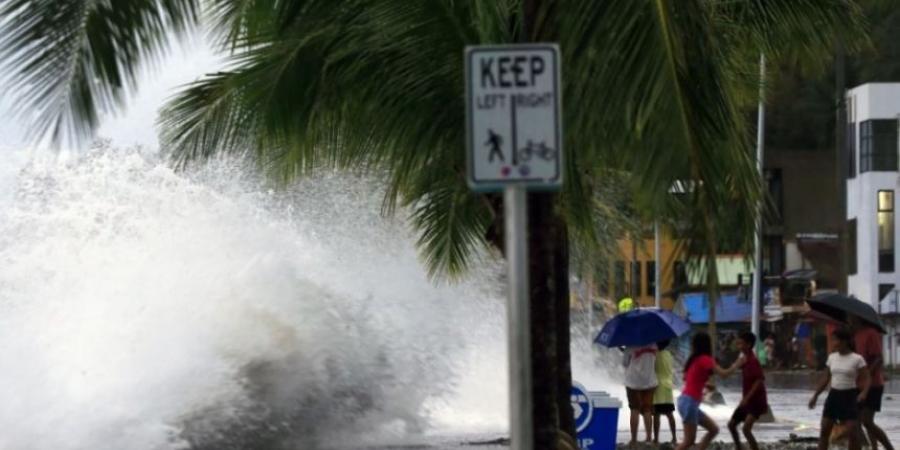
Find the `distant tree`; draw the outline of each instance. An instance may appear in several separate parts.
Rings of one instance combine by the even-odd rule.
[[[835,96],[835,65],[839,63],[831,55],[813,63],[806,59],[789,59],[782,61],[772,72],[769,105],[767,112],[766,144],[770,151],[786,150],[831,151],[834,147],[836,110],[840,101]],[[888,0],[864,0],[859,2],[864,8],[865,18],[870,27],[869,42],[857,52],[852,52],[845,60],[845,89],[869,82],[900,82],[900,10],[895,2]]]

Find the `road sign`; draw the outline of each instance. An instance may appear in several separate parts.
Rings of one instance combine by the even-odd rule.
[[[559,48],[554,44],[522,44],[518,45],[467,47],[465,55],[467,99],[467,132],[468,180],[472,189],[479,191],[497,191],[511,184],[538,189],[558,189],[562,181],[562,146]]]
[[[510,427],[511,449],[533,450],[532,389],[530,355],[530,306],[528,272],[526,189],[559,189],[562,179],[562,142],[560,102],[559,48],[554,44],[523,44],[519,45],[466,47],[465,56],[468,181],[474,191],[504,191],[504,207],[509,293],[507,306],[510,390]]]

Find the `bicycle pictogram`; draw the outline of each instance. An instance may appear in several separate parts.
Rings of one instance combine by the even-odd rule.
[[[556,159],[557,151],[554,149],[546,145],[543,141],[537,144],[535,144],[532,140],[528,140],[525,147],[517,150],[517,159],[521,162],[528,162],[534,157],[549,161]]]

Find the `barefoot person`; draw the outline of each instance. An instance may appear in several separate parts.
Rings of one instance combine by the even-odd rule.
[[[658,383],[656,390],[654,391],[653,402],[654,413],[653,418],[654,443],[659,443],[659,439],[661,424],[661,416],[667,417],[671,433],[673,444],[677,444],[676,424],[674,414],[675,409],[673,395],[674,359],[671,353],[667,348],[670,343],[669,339],[657,343],[658,351],[655,366]]]
[[[643,418],[647,442],[652,441],[652,421],[653,395],[658,383],[655,370],[657,348],[654,343],[646,346],[630,347],[625,350],[624,361],[625,369],[625,383],[630,416],[631,445],[636,444],[640,419]]]
[[[826,450],[829,446],[832,429],[836,421],[840,423],[849,431],[848,444],[848,450],[859,450],[861,447],[858,427],[859,413],[857,404],[865,401],[869,388],[869,375],[866,363],[862,356],[851,350],[851,335],[849,331],[843,330],[837,330],[832,335],[835,340],[836,351],[830,354],[827,361],[825,374],[809,403],[809,408],[814,410],[819,395],[830,386],[830,390],[826,399],[822,415],[818,450]]]
[[[751,450],[760,450],[752,432],[753,425],[768,409],[767,397],[764,382],[764,376],[762,368],[754,352],[756,337],[753,333],[745,332],[740,335],[737,342],[740,355],[731,370],[742,369],[742,400],[734,412],[728,424],[729,430],[733,438],[737,450],[741,450],[740,438],[736,427],[743,422],[742,431]]]
[[[699,445],[699,450],[705,450],[719,431],[718,426],[699,408],[703,398],[703,390],[709,380],[714,373],[720,376],[727,377],[732,372],[731,368],[725,369],[718,365],[712,357],[711,337],[706,332],[699,332],[692,338],[692,350],[684,369],[684,388],[677,401],[677,409],[683,420],[684,437],[681,443],[677,446],[677,450],[686,450],[694,445],[698,426],[702,426],[706,431]]]
[[[877,330],[853,315],[848,315],[848,319],[854,338],[854,350],[864,358],[870,374],[871,383],[865,400],[859,404],[860,421],[868,436],[872,450],[877,450],[879,442],[887,450],[893,450],[893,446],[886,434],[874,421],[875,413],[880,412],[884,388],[882,335]]]

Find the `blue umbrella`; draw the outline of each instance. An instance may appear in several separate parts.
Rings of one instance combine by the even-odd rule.
[[[656,309],[638,309],[619,314],[606,322],[595,340],[599,344],[609,347],[630,346],[642,346],[677,337],[689,331],[690,325],[687,321],[668,310]]]

